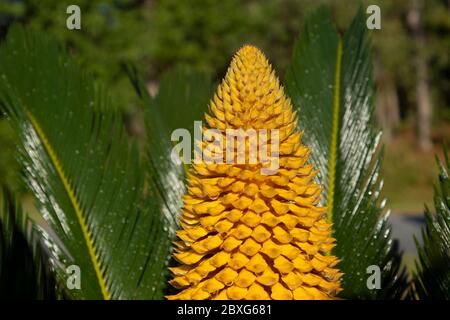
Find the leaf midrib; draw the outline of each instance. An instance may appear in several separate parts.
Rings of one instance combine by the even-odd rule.
[[[106,281],[101,271],[101,267],[100,265],[86,221],[80,205],[74,191],[71,186],[56,153],[52,147],[43,130],[34,116],[29,112],[26,113],[34,129],[41,141],[50,159],[53,164],[58,175],[66,191],[75,212],[82,231],[92,264],[94,268],[103,297],[106,300],[110,300],[111,296],[106,285]]]
[[[337,44],[336,63],[334,84],[333,103],[333,107],[332,109],[333,113],[331,133],[330,154],[330,161],[328,181],[327,206],[328,206],[327,217],[328,221],[333,222],[334,204],[334,195],[335,181],[336,171],[337,151],[337,147],[339,136],[339,126],[340,104],[340,96],[341,74],[342,50],[342,40],[340,37]]]

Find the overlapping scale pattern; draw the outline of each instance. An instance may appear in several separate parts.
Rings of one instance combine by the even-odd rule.
[[[317,206],[322,187],[313,181],[317,172],[307,161],[310,150],[301,143],[301,133],[296,131],[296,116],[266,57],[254,46],[244,46],[235,55],[224,79],[209,106],[209,114],[205,114],[207,125],[204,129],[215,128],[225,135],[225,129],[279,129],[279,169],[273,175],[263,175],[260,169],[266,164],[261,163],[249,164],[198,163],[193,165],[188,180],[188,192],[185,196],[180,220],[181,228],[177,233],[179,240],[175,242],[174,257],[181,265],[171,268],[173,276],[170,284],[182,290],[177,294],[167,299],[245,299],[249,300],[272,299],[332,299],[340,289],[339,280],[342,274],[335,267],[339,259],[329,254],[335,242],[331,235],[331,225],[325,219],[326,208]],[[205,141],[201,146],[205,149],[210,142]],[[268,139],[268,149],[273,141]]]

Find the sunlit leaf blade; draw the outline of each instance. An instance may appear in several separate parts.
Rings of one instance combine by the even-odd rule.
[[[380,201],[381,184],[379,177],[381,154],[378,150],[380,134],[374,127],[373,114],[373,85],[371,65],[371,49],[367,34],[364,15],[360,11],[343,37],[338,34],[333,24],[330,12],[322,7],[308,19],[298,41],[295,46],[293,59],[287,74],[286,87],[300,118],[299,126],[304,132],[304,142],[312,148],[312,161],[320,171],[318,179],[324,186],[323,202],[329,206],[328,217],[334,224],[334,235],[338,241],[334,253],[342,260],[338,265],[345,274],[342,281],[343,288],[342,297],[367,299],[396,297],[400,295],[403,287],[397,284],[404,281],[404,273],[398,274],[400,259],[390,237],[390,228],[387,222],[387,214],[383,211],[384,203]],[[366,282],[368,277],[367,268],[372,265],[378,265],[381,270],[381,290],[369,289]]]
[[[34,231],[22,210],[20,204],[13,198],[9,192],[3,192],[3,196],[0,194],[0,299],[14,300],[17,299],[54,299],[60,296],[56,288],[55,280],[46,265],[47,260],[38,243],[39,239]]]
[[[440,171],[439,178],[439,183],[435,190],[435,196],[434,200],[436,213],[434,214],[427,208],[425,213],[426,219],[426,225],[422,232],[423,246],[416,243],[419,255],[419,259],[416,263],[417,272],[414,276],[414,294],[416,298],[423,299],[450,300],[450,175],[450,161],[447,150],[445,150],[445,163],[438,162]]]
[[[20,160],[24,169],[24,179],[35,197],[38,209],[51,229],[39,228],[60,283],[70,298],[97,299],[122,298],[162,298],[162,288],[165,284],[164,272],[169,241],[161,221],[160,201],[150,189],[143,201],[144,181],[136,148],[130,147],[119,115],[111,112],[109,100],[94,85],[92,79],[82,74],[75,63],[59,48],[55,41],[42,34],[25,31],[17,27],[12,29],[0,50],[0,105],[21,137]],[[66,268],[71,265],[79,265],[81,273],[81,289],[70,289],[66,286],[68,275]]]

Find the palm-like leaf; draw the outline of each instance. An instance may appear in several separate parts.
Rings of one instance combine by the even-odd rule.
[[[95,87],[91,79],[83,74],[54,41],[41,34],[29,33],[20,28],[13,28],[0,51],[0,105],[21,137],[20,155],[24,170],[24,179],[36,198],[38,208],[51,230],[40,228],[60,283],[69,297],[89,299],[130,298],[161,298],[162,287],[166,284],[164,273],[166,260],[159,257],[166,257],[170,241],[166,236],[158,195],[153,193],[153,186],[149,186],[145,201],[143,195],[144,185],[136,148],[129,147],[119,115],[108,112],[109,102]],[[78,265],[81,271],[81,288],[70,290],[65,286],[68,275],[65,268],[70,265]]]
[[[185,171],[181,162],[171,156],[174,145],[171,139],[171,135],[174,130],[179,128],[188,130],[193,137],[194,121],[201,120],[212,89],[210,78],[206,74],[179,67],[168,72],[161,81],[158,94],[154,98],[150,97],[141,78],[134,67],[130,66],[127,70],[131,81],[144,105],[145,122],[147,134],[146,145],[147,170],[150,179],[166,205],[164,213],[167,218],[167,225],[171,239],[177,229],[177,218],[182,202],[182,196],[185,191],[184,187]]]
[[[193,138],[194,132],[194,121],[200,121],[212,91],[211,80],[207,74],[180,67],[171,70],[162,79],[158,93],[154,98],[150,97],[141,78],[133,66],[127,68],[129,76],[145,108],[145,120],[147,135],[146,144],[147,173],[150,183],[156,187],[154,191],[158,194],[164,206],[161,206],[166,222],[167,237],[173,240],[178,226],[178,217],[182,203],[182,197],[185,191],[186,168],[178,158],[173,159],[172,152],[174,146],[171,137],[172,131],[179,128],[188,130]]]
[[[54,299],[58,295],[55,284],[54,279],[45,264],[46,259],[38,243],[39,239],[33,229],[29,227],[30,225],[18,202],[13,198],[9,192],[4,192],[2,197],[0,197],[0,299]]]
[[[212,81],[209,74],[182,66],[178,66],[167,72],[162,78],[159,91],[153,100],[153,105],[154,111],[150,110],[147,119],[150,120],[155,112],[159,113],[164,124],[169,133],[179,128],[184,128],[189,130],[193,136],[194,125],[194,121],[199,121],[203,119],[206,107],[213,93]],[[170,141],[170,134],[166,139]]]
[[[439,179],[439,184],[435,189],[435,199],[434,199],[436,214],[434,214],[426,207],[426,225],[422,233],[423,239],[423,245],[416,243],[419,255],[419,260],[416,264],[417,270],[413,281],[416,296],[421,299],[429,299],[450,300],[450,200],[450,161],[447,150],[445,150],[445,163],[437,162],[440,170]]]
[[[299,40],[296,44],[292,63],[287,75],[286,86],[294,105],[298,108],[300,117],[299,126],[305,132],[304,140],[312,149],[312,160],[320,171],[319,181],[324,185],[324,201],[328,207],[328,219],[334,223],[334,234],[337,239],[337,245],[333,252],[342,260],[339,266],[344,273],[342,298],[386,298],[400,295],[402,286],[398,286],[399,257],[394,254],[393,242],[390,237],[390,228],[387,222],[388,215],[383,211],[384,203],[379,204],[380,191],[379,172],[381,157],[379,150],[380,133],[373,127],[373,102],[371,60],[371,48],[366,32],[365,19],[362,11],[358,14],[343,37],[338,34],[332,22],[330,12],[322,8],[308,19]],[[366,286],[367,268],[372,265],[381,267],[382,285],[381,290],[371,290]]]

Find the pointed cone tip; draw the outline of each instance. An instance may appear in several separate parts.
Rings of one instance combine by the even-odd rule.
[[[261,58],[265,60],[266,60],[266,58],[264,54],[259,48],[255,46],[250,44],[247,44],[243,46],[237,51],[235,56],[250,58],[248,57]]]

